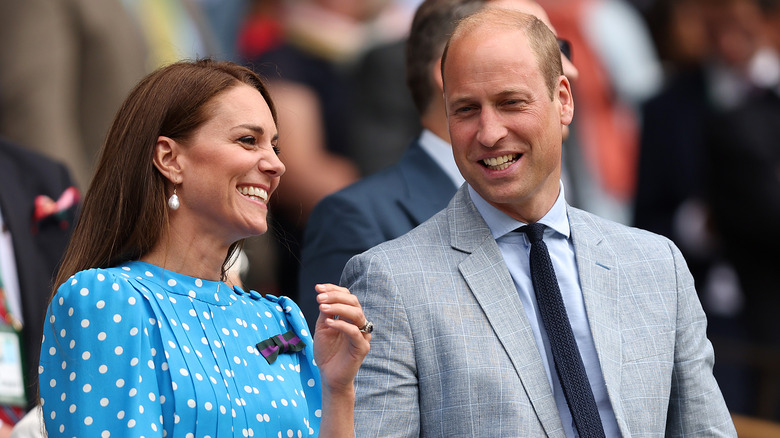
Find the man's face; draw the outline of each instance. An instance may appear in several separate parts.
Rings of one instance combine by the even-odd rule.
[[[445,101],[454,156],[461,173],[470,185],[484,198],[498,209],[523,222],[534,222],[543,216],[554,203],[559,191],[562,129],[572,121],[573,104],[568,80],[563,75],[558,78],[552,99],[536,59],[523,32],[483,26],[451,43],[444,69]]]

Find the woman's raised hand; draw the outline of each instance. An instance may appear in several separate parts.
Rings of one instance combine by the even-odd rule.
[[[352,393],[354,389],[354,379],[363,360],[370,349],[371,331],[373,327],[365,317],[358,299],[345,288],[331,284],[320,284],[315,287],[320,311],[316,324],[314,347],[314,353],[322,379],[323,390],[333,394],[345,391]]]

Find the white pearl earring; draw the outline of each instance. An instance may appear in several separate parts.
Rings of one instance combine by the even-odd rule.
[[[176,187],[174,184],[174,193],[169,197],[168,201],[168,205],[171,210],[176,210],[180,207],[180,203],[178,195],[176,193]]]

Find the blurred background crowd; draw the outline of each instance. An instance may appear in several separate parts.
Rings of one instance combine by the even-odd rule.
[[[575,121],[564,147],[564,178],[568,203],[608,218],[666,235],[680,247],[689,263],[710,322],[710,335],[716,350],[716,374],[731,411],[780,421],[780,236],[780,0],[540,0],[561,38],[569,40],[579,77],[573,87],[576,106]],[[212,57],[247,64],[268,80],[279,111],[280,148],[287,171],[271,209],[273,231],[247,242],[241,277],[246,287],[299,300],[297,284],[301,238],[310,211],[321,198],[397,161],[421,127],[404,79],[404,39],[418,0],[27,0],[0,2],[0,136],[66,164],[81,191],[88,187],[96,156],[113,115],[132,86],[152,69],[182,58]]]

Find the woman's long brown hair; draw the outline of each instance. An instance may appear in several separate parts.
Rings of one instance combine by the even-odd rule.
[[[72,275],[84,269],[111,267],[126,261],[137,259],[150,250],[160,237],[168,221],[166,180],[153,164],[154,149],[159,136],[165,136],[184,143],[209,117],[209,103],[218,95],[239,84],[246,84],[258,90],[268,104],[275,122],[277,118],[275,107],[264,83],[254,72],[237,64],[207,60],[183,61],[160,68],[147,76],[133,89],[119,110],[106,137],[95,174],[84,199],[79,218],[54,284],[54,291]],[[222,268],[223,279],[231,255],[242,243],[237,241],[230,248]]]

